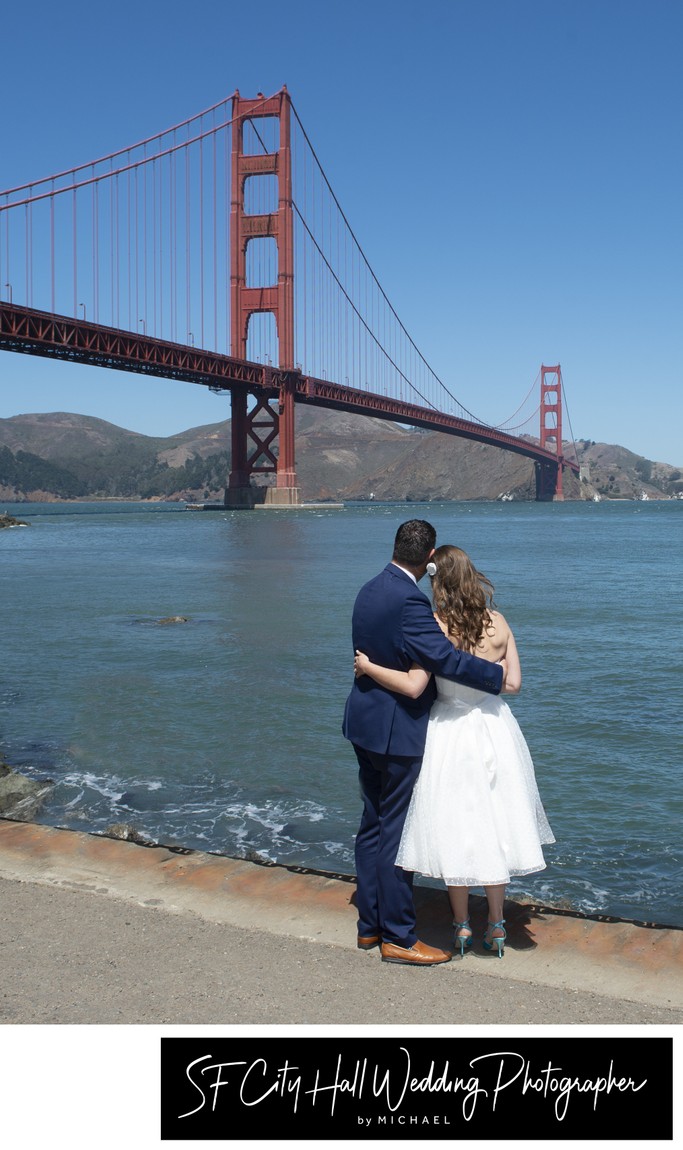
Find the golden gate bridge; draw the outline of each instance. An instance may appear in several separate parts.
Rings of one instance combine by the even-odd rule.
[[[295,406],[300,403],[344,410],[477,440],[534,459],[537,499],[563,499],[563,473],[579,473],[578,461],[564,456],[562,432],[564,392],[560,365],[544,365],[518,411],[501,426],[489,425],[467,410],[426,361],[393,308],[341,208],[295,110],[286,87],[273,95],[246,99],[237,93],[166,131],[94,161],[0,193],[0,349],[196,383],[231,396],[231,468],[224,497],[227,507],[252,507],[260,497],[280,507],[299,503],[295,453]],[[519,415],[531,397],[532,414]]]

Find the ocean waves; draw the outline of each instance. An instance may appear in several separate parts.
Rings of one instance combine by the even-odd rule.
[[[339,873],[354,873],[353,846],[360,810],[355,758],[341,734],[341,715],[353,674],[349,620],[357,587],[386,563],[397,524],[416,513],[415,507],[362,507],[316,514],[165,515],[138,505],[79,509],[68,505],[31,518],[31,530],[3,534],[0,589],[5,607],[0,685],[0,752],[19,770],[54,783],[39,818],[46,823],[104,834],[115,824],[128,826],[148,842]],[[511,896],[579,911],[681,926],[683,686],[678,636],[683,632],[683,611],[665,578],[683,504],[609,505],[431,505],[419,511],[435,524],[440,541],[461,544],[496,585],[496,601],[515,630],[523,666],[523,692],[510,702],[531,748],[541,795],[557,842],[544,849],[547,870],[510,883]],[[159,627],[162,617],[187,620]]]

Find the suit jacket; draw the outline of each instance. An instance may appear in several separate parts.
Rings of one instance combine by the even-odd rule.
[[[428,671],[493,694],[499,693],[502,685],[502,667],[456,649],[443,633],[434,618],[429,600],[410,577],[394,563],[389,563],[381,573],[361,588],[354,605],[352,625],[353,646],[379,665],[406,672],[414,661]],[[422,756],[424,749],[429,711],[437,693],[433,677],[421,696],[414,700],[381,687],[367,675],[356,679],[346,703],[343,725],[343,735],[359,747],[378,753],[410,757]]]

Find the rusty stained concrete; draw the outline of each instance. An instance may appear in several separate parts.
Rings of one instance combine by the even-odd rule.
[[[259,929],[315,942],[355,948],[356,918],[354,906],[355,881],[350,877],[232,859],[196,851],[179,851],[160,846],[145,846],[92,834],[0,819],[0,878],[85,891],[154,908],[170,914],[197,915],[209,921]],[[508,941],[503,962],[483,951],[480,941],[486,918],[485,899],[473,896],[471,914],[476,943],[465,961],[478,960],[476,970],[483,976],[584,991],[668,1008],[683,1008],[683,930],[586,917],[567,911],[510,902],[505,907]],[[424,887],[414,888],[420,937],[432,944],[452,948],[449,906],[444,892]],[[446,969],[458,969],[459,957]]]

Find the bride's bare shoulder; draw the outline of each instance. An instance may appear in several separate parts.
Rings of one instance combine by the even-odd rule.
[[[508,635],[510,631],[508,623],[502,613],[496,610],[491,610],[489,613],[491,618],[491,622],[487,631],[498,638],[502,638]]]
[[[434,617],[437,623],[444,634],[448,637],[450,637],[447,625],[444,622],[438,615],[437,613],[434,613]]]

